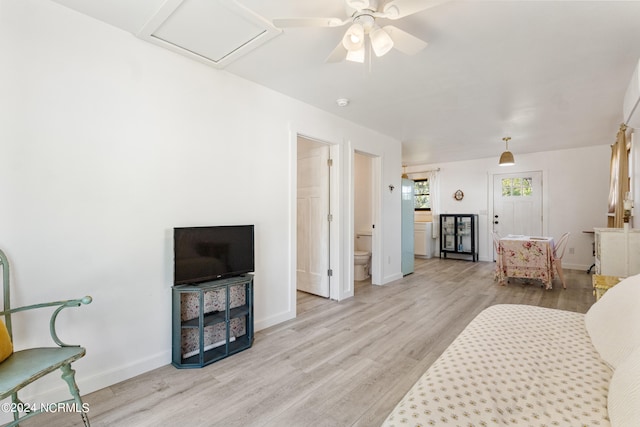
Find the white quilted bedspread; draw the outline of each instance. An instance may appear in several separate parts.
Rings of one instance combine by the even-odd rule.
[[[384,426],[551,426],[609,426],[607,410],[607,393],[612,371],[599,357],[585,330],[584,314],[524,305],[495,305],[481,312],[466,328],[415,384],[397,405],[385,421]]]

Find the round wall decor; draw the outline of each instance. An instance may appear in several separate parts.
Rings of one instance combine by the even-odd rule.
[[[457,190],[454,194],[454,196],[455,200],[459,201],[463,199],[464,195],[464,194],[461,190]]]

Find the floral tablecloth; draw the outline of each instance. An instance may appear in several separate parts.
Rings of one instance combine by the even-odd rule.
[[[496,268],[496,276],[500,284],[504,285],[509,277],[533,279],[542,281],[546,289],[552,289],[553,271],[553,254],[554,242],[552,237],[509,236],[500,239],[498,249]]]

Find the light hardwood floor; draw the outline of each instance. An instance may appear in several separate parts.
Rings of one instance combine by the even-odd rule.
[[[595,300],[591,286],[591,276],[584,271],[565,270],[568,289],[563,290],[556,277],[553,290],[545,291],[538,283],[526,284],[520,281],[501,287],[493,279],[494,263],[455,260],[416,260],[415,273],[385,286],[373,286],[367,282],[357,283],[354,298],[337,302],[298,292],[298,318],[257,332],[252,348],[201,369],[179,370],[169,365],[85,396],[85,402],[89,402],[91,426],[378,426],[406,392],[467,324],[484,308],[499,303],[529,304],[585,313]],[[20,424],[24,426],[46,425],[50,427],[80,425],[78,414],[46,414]]]

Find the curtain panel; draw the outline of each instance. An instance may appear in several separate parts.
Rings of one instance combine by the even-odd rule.
[[[624,223],[624,201],[626,193],[629,191],[629,168],[626,135],[627,126],[622,124],[617,134],[616,142],[612,146],[610,169],[610,187],[608,205],[608,226],[615,228],[622,228]]]

